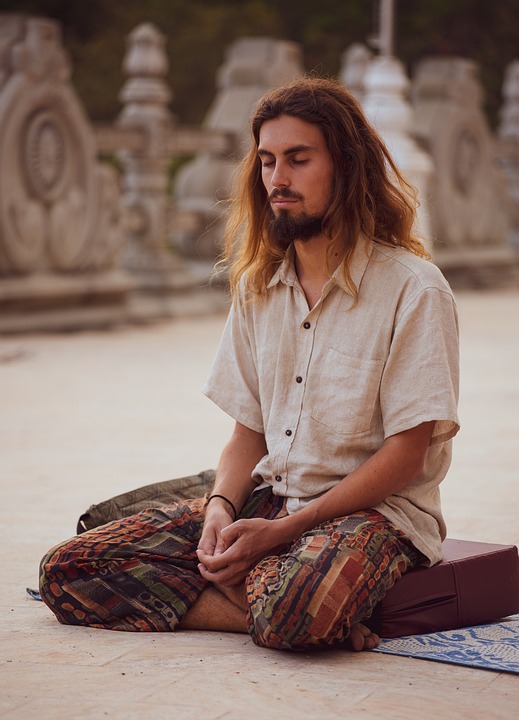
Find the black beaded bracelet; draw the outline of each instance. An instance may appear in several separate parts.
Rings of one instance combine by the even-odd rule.
[[[206,506],[207,506],[212,499],[217,498],[223,499],[225,501],[229,504],[233,511],[234,515],[234,521],[236,521],[238,516],[238,515],[237,511],[233,503],[226,497],[220,494],[212,494],[214,495],[210,495],[207,501]]]

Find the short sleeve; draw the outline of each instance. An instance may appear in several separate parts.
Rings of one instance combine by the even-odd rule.
[[[264,433],[263,421],[258,386],[257,366],[244,306],[241,302],[237,309],[234,304],[231,308],[210,375],[202,392],[225,412],[237,421],[256,432]]]
[[[398,314],[395,325],[389,355],[382,375],[380,396],[385,438],[428,421],[435,421],[431,444],[441,443],[455,436],[459,428],[458,412],[459,380],[459,336],[457,314],[454,299],[448,291],[434,287],[429,287],[421,290]]]

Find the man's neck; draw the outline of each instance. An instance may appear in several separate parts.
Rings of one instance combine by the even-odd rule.
[[[319,236],[307,241],[295,241],[294,245],[295,255],[295,269],[310,308],[314,307],[321,295],[323,287],[340,264],[341,258],[338,254],[327,258],[327,252],[329,245],[329,239],[324,236]]]

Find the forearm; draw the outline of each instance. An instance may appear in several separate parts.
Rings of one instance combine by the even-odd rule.
[[[222,531],[236,520],[236,516],[240,511],[256,485],[251,476],[256,465],[266,452],[264,436],[245,427],[237,422],[232,435],[221,455],[216,474],[215,483],[211,495],[218,495],[224,497],[216,497],[207,505],[206,516],[202,533],[198,548],[199,556],[205,563],[209,559],[224,552],[226,546],[222,538]]]
[[[209,581],[231,585],[241,582],[253,564],[277,547],[290,542],[307,531],[326,521],[378,505],[383,500],[409,483],[421,472],[434,423],[425,423],[417,427],[389,438],[375,454],[331,489],[294,514],[273,520],[258,518],[223,524],[216,538],[205,542],[204,536],[198,550],[201,574]],[[214,491],[227,497],[240,508],[254,486],[252,481],[246,482],[255,466],[266,450],[262,437],[248,431],[243,438],[236,431],[222,456],[220,471]],[[225,505],[225,501],[216,498],[215,502]],[[215,512],[222,512],[222,508],[216,508]]]
[[[272,520],[258,518],[239,521],[228,525],[220,531],[218,546],[215,551],[206,552],[203,547],[199,551],[200,571],[205,578],[213,582],[232,585],[241,582],[251,567],[269,553],[300,536],[306,531],[328,520],[350,514],[361,509],[367,509],[374,506],[406,485],[420,473],[431,436],[433,423],[427,423],[388,439],[379,451],[334,487],[295,514]]]
[[[362,510],[374,507],[391,495],[399,491],[419,475],[422,470],[434,423],[424,423],[417,427],[389,438],[376,453],[334,487],[310,503],[300,511],[279,521],[284,523],[283,531],[287,536],[287,541],[326,521]]]
[[[260,460],[267,452],[264,436],[245,427],[239,423],[236,423],[232,436],[222,453],[217,469],[215,483],[212,494],[220,494],[229,499],[237,510],[239,512],[256,486],[251,476],[254,469]],[[220,500],[215,500],[211,502],[220,502]]]

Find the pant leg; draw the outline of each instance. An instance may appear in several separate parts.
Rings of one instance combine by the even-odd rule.
[[[125,631],[172,631],[209,583],[199,574],[196,552],[205,516],[205,497],[192,500],[182,500],[175,504],[148,510],[85,532],[51,549],[40,564],[40,591],[43,600],[62,623]],[[252,494],[243,509],[240,517],[263,517],[270,519],[286,514],[284,498],[274,497],[269,488]]]
[[[378,512],[368,510],[325,523],[304,534],[284,554],[265,558],[250,573],[246,582],[248,610],[247,619],[249,632],[256,644],[269,648],[300,650],[335,645],[346,639],[352,625],[368,618],[387,591],[406,569],[421,561],[421,555],[399,530]]]
[[[43,558],[40,568],[40,589],[43,600],[55,614],[60,622],[116,630],[139,631],[171,631],[208,584],[198,573],[196,551],[204,518],[204,497],[193,500],[183,500],[171,506],[146,510],[133,516],[116,521],[87,532],[55,547]]]

